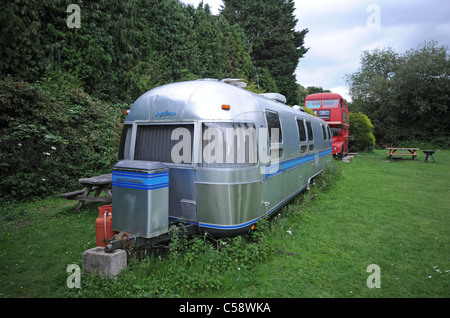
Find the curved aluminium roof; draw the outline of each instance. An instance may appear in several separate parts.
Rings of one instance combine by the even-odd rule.
[[[184,121],[201,119],[204,120],[217,120],[250,119],[255,116],[255,113],[263,113],[266,107],[279,112],[291,112],[298,115],[300,111],[267,97],[259,95],[227,83],[216,80],[208,79],[180,82],[164,85],[153,89],[145,93],[136,100],[132,106],[125,122],[142,121]],[[222,109],[222,105],[229,105],[229,110]]]

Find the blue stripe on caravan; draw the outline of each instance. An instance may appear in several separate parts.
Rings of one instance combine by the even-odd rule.
[[[144,173],[131,172],[121,171],[113,171],[113,175],[118,176],[138,177],[143,178],[149,178],[147,179],[155,178],[163,176],[168,176],[168,171],[150,174]]]
[[[279,174],[287,170],[298,167],[299,166],[308,162],[316,160],[315,159],[315,154],[311,154],[313,155],[302,156],[304,157],[299,157],[282,162],[277,165],[267,166],[265,168],[265,179],[267,179]],[[323,151],[319,152],[319,157],[322,157],[332,153],[332,149],[330,149]]]
[[[199,222],[194,222],[186,220],[171,216],[169,218],[177,220],[186,223],[198,225],[202,227],[218,229],[231,230],[237,229],[244,228],[252,224],[257,222],[259,220],[256,218],[254,219],[244,223],[235,225],[222,225],[214,224]]]
[[[199,222],[199,226],[210,228],[219,229],[230,230],[244,228],[258,221],[258,219],[254,219],[250,221],[248,221],[248,222],[236,225],[220,225],[205,223]]]
[[[113,171],[112,178],[112,184],[113,186],[145,190],[153,190],[170,186],[169,185],[169,173],[165,172],[150,174],[129,172]]]
[[[329,154],[332,154],[332,149],[328,149],[330,150],[326,150],[319,153],[319,157],[322,157]]]

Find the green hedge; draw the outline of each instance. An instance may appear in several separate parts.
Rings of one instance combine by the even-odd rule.
[[[366,115],[361,112],[350,112],[350,127],[349,146],[351,151],[372,151],[375,146],[375,138],[373,134],[373,126],[370,120]]]
[[[76,86],[70,76],[63,75],[55,79],[48,79],[32,84],[14,79],[8,76],[0,80],[0,189],[3,199],[14,199],[25,200],[59,194],[76,188],[78,178],[110,172],[112,165],[117,159],[118,144],[126,105],[110,105],[94,99]]]

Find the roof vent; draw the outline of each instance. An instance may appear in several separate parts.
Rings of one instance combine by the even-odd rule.
[[[226,78],[227,79],[222,79],[221,81],[238,87],[241,88],[243,88],[247,86],[247,85],[244,81],[244,79],[240,79]]]
[[[302,107],[298,105],[294,105],[292,108],[297,110],[300,111],[305,112],[305,111]]]
[[[217,79],[211,78],[199,78],[201,79],[197,79],[197,81],[219,81]]]
[[[267,98],[280,102],[285,104],[286,102],[286,97],[284,95],[277,93],[262,93],[258,95],[261,95]]]

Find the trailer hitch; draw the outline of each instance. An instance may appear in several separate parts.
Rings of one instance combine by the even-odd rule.
[[[170,229],[168,232],[156,237],[148,238],[141,237],[129,234],[130,233],[121,232],[113,236],[109,241],[107,245],[104,250],[108,253],[111,253],[118,249],[123,249],[129,252],[135,249],[140,248],[152,249],[153,248],[161,248],[162,246],[161,244],[168,243],[171,239],[175,231]],[[199,229],[197,224],[190,224],[181,223],[172,226],[175,228],[184,230],[184,234],[189,235],[199,233]],[[163,247],[168,247],[166,245]]]

